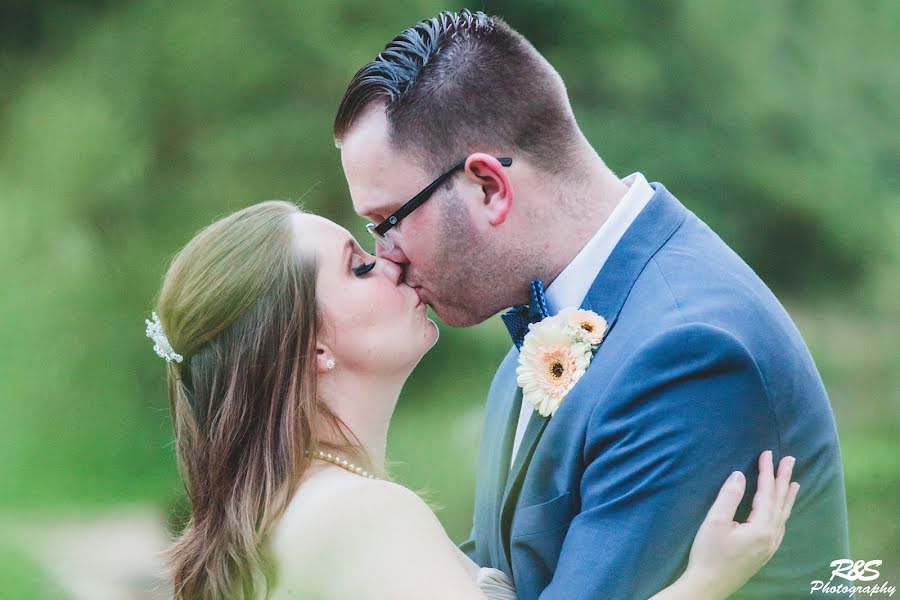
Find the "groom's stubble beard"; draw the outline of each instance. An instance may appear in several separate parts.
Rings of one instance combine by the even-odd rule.
[[[511,283],[522,277],[526,288],[530,276],[518,272],[522,267],[522,256],[512,256],[490,232],[486,235],[480,232],[473,226],[468,209],[455,188],[444,192],[440,199],[441,213],[439,233],[435,242],[435,253],[429,280],[432,297],[428,298],[441,320],[454,327],[469,327],[480,323],[520,301],[509,294]]]

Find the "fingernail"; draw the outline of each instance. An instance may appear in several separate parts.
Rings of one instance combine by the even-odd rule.
[[[731,484],[737,484],[741,482],[744,477],[742,471],[735,471],[728,477],[728,482]]]

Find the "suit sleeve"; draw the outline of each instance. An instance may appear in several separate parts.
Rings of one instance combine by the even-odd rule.
[[[777,462],[781,454],[777,428],[765,384],[753,358],[739,340],[726,332],[707,325],[689,324],[667,330],[647,342],[625,361],[606,386],[589,380],[585,383],[602,390],[595,403],[587,429],[583,453],[584,471],[580,486],[581,506],[566,535],[553,579],[540,596],[540,600],[567,600],[605,598],[645,599],[671,584],[683,572],[694,536],[725,479],[734,470],[742,470],[748,477],[747,491],[736,518],[745,519],[756,487],[756,461],[762,450],[771,449]]]

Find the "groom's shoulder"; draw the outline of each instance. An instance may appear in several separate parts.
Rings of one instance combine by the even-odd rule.
[[[694,285],[703,280],[727,280],[753,286],[760,284],[765,285],[748,263],[733,249],[708,225],[691,211],[682,224],[653,257],[653,261],[671,282],[689,282]]]
[[[655,336],[667,332],[686,335],[698,329],[713,331],[740,344],[765,374],[788,361],[812,372],[812,361],[802,337],[782,304],[752,268],[709,227],[691,213],[675,233],[651,258],[637,279],[622,309],[620,321],[624,320],[637,331]]]
[[[723,326],[732,321],[744,323],[748,320],[783,321],[787,316],[781,304],[772,291],[748,263],[705,223],[690,212],[683,224],[650,260],[636,283],[636,290],[648,284],[664,289],[665,295],[671,303],[677,306],[684,322],[712,320],[712,325]]]

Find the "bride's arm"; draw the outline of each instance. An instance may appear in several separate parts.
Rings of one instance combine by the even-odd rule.
[[[782,541],[786,522],[790,515],[800,484],[790,482],[794,461],[793,457],[784,457],[779,464],[777,479],[774,475],[771,451],[760,455],[758,486],[747,522],[742,524],[732,521],[745,491],[745,477],[737,471],[726,481],[697,534],[690,552],[689,563],[683,575],[672,585],[653,596],[650,600],[721,600],[735,592],[772,557]]]

